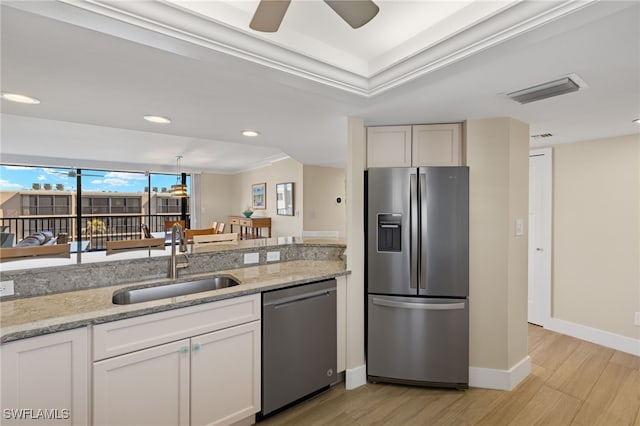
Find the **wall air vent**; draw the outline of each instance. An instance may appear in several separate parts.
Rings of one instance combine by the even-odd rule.
[[[586,85],[577,75],[573,74],[563,78],[542,84],[541,84],[525,89],[508,93],[507,96],[511,99],[521,104],[525,104],[577,91],[586,87]]]
[[[537,139],[548,138],[554,136],[550,133],[543,133],[545,134],[540,134],[532,135],[531,138],[533,139]]]

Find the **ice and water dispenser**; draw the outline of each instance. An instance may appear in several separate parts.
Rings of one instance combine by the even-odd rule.
[[[377,216],[377,252],[400,252],[402,246],[401,242],[402,226],[402,214],[380,213]]]

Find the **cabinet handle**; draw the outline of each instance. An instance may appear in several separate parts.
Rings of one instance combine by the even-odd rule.
[[[180,351],[182,354],[186,354],[189,353],[189,347],[187,346],[185,346],[181,348]]]
[[[193,343],[192,349],[194,352],[198,352],[201,348],[201,345],[199,343],[195,343],[194,345]]]

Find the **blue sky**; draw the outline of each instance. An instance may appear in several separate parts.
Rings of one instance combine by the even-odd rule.
[[[12,166],[1,165],[0,170],[0,190],[14,191],[31,189],[33,183],[40,183],[42,188],[45,184],[50,184],[54,190],[57,184],[64,184],[64,191],[76,191],[76,178],[67,176],[69,169],[38,167]],[[143,192],[148,183],[148,177],[143,173],[113,172],[83,169],[82,186],[83,191],[116,192]],[[158,191],[163,187],[169,188],[176,183],[176,175],[151,174],[151,187],[158,187]]]

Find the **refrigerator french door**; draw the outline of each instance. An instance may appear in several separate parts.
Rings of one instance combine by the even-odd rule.
[[[468,382],[468,167],[427,167],[423,168],[371,168],[367,173],[367,373],[370,380],[416,384],[450,386],[464,388]]]

